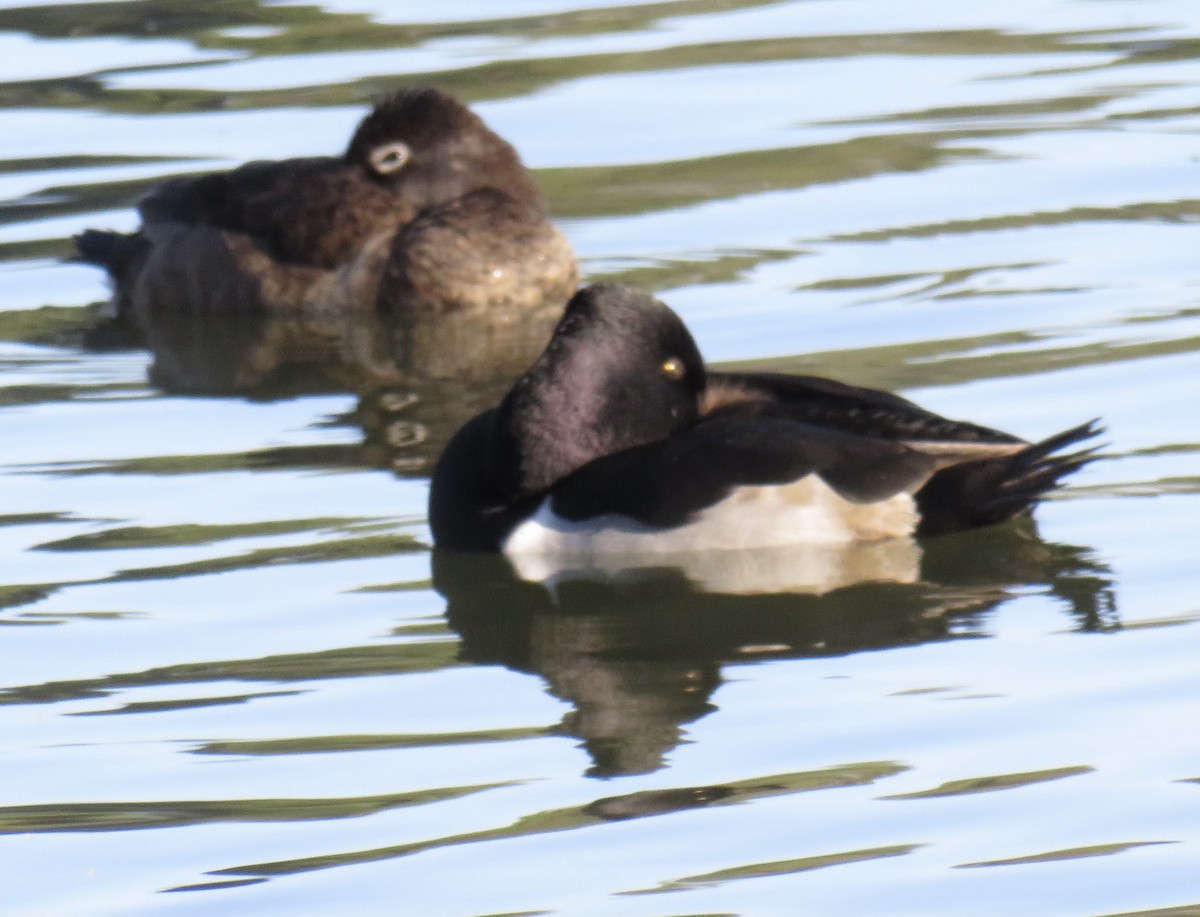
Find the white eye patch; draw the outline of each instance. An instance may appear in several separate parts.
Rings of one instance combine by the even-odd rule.
[[[402,142],[397,141],[380,145],[370,150],[369,161],[371,167],[377,174],[386,175],[395,172],[404,167],[411,158],[410,148]]]

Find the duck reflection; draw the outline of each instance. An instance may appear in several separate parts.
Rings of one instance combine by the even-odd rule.
[[[1041,587],[1060,598],[1079,629],[1100,630],[1116,625],[1109,579],[1086,549],[1041,541],[1029,520],[916,544],[911,541],[833,551],[827,547],[770,552],[732,552],[683,559],[678,565],[517,569],[503,556],[434,551],[434,586],[447,600],[447,618],[462,639],[461,658],[474,663],[497,664],[544,677],[552,693],[575,707],[562,723],[563,731],[581,739],[593,763],[590,775],[607,776],[652,772],[683,739],[683,727],[713,709],[710,698],[721,680],[721,664],[761,659],[816,657],[983,635],[985,614],[1019,590]]]
[[[269,399],[319,393],[348,392],[359,396],[358,410],[339,421],[364,429],[364,448],[354,460],[402,471],[421,467],[435,456],[446,439],[470,417],[494,404],[544,347],[562,310],[562,301],[548,301],[535,307],[419,314],[406,310],[380,310],[360,314],[301,312],[292,314],[230,313],[203,316],[160,310],[142,315],[141,333],[153,357],[148,376],[153,385],[172,394],[238,396]]]

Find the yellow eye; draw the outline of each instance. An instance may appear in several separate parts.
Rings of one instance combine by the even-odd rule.
[[[667,377],[673,380],[678,380],[683,378],[685,374],[685,368],[683,362],[676,358],[669,358],[662,363],[660,368]]]

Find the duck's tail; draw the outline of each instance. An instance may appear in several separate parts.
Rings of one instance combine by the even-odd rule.
[[[73,238],[79,260],[102,267],[108,272],[115,284],[120,285],[126,281],[148,249],[148,242],[140,232],[126,234],[117,231],[87,229]]]
[[[921,519],[918,535],[934,535],[997,523],[1028,513],[1047,492],[1058,486],[1062,479],[1095,458],[1099,447],[1095,445],[1059,455],[1060,450],[1091,439],[1103,432],[1098,420],[1093,420],[1038,442],[1010,455],[955,464],[936,472],[915,496]]]
[[[112,282],[112,297],[103,319],[84,334],[84,346],[100,350],[121,349],[145,345],[144,334],[138,326],[131,304],[132,291],[136,284],[136,280],[150,250],[150,243],[140,231],[128,234],[114,231],[87,229],[73,238],[77,255],[76,260],[102,267],[107,272]]]

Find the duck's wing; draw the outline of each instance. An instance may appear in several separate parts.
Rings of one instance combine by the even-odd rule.
[[[139,213],[147,227],[159,223],[206,225],[236,231],[245,231],[252,220],[251,207],[275,200],[283,201],[296,190],[297,179],[312,171],[309,160],[284,161],[265,161],[251,162],[229,171],[179,177],[167,180],[150,190],[138,203]]]
[[[920,533],[931,534],[995,523],[1025,513],[1067,475],[1093,459],[1098,449],[1095,445],[1073,452],[1062,451],[1097,437],[1103,430],[1096,419],[1034,443],[982,425],[945,418],[892,393],[816,377],[779,374],[712,373],[706,406],[714,417],[729,409],[791,419],[901,444],[932,459],[936,473],[916,496],[922,519]]]
[[[745,416],[726,413],[664,440],[619,452],[592,462],[556,484],[552,490],[551,507],[556,516],[577,522],[612,513],[655,528],[682,525],[697,513],[723,500],[735,487],[785,485],[814,473],[847,502],[862,504],[880,502],[902,492],[914,492],[927,481],[939,465],[935,459],[899,442],[882,441],[778,417]]]
[[[1096,448],[1062,451],[1094,438],[1101,431],[1095,420],[1031,444],[998,444],[990,452],[981,447],[939,451],[900,441],[881,440],[780,418],[727,411],[708,417],[696,427],[665,440],[616,453],[586,465],[553,487],[551,507],[556,515],[575,523],[613,513],[654,528],[680,525],[742,486],[786,485],[813,474],[849,504],[875,504],[901,493],[913,494],[919,516],[916,534],[931,535],[997,523],[1026,513],[1062,479],[1095,458]]]
[[[710,375],[704,406],[707,412],[717,413],[729,406],[868,437],[905,443],[919,451],[951,456],[1007,454],[1027,444],[1020,438],[980,425],[945,418],[890,392],[847,384],[819,377],[769,373],[714,373]]]
[[[230,171],[172,179],[156,187],[138,203],[146,234],[154,240],[164,231],[173,232],[180,224],[209,227],[252,237],[276,260],[329,268],[344,262],[367,237],[412,217],[391,194],[336,158],[321,158],[252,162]]]

